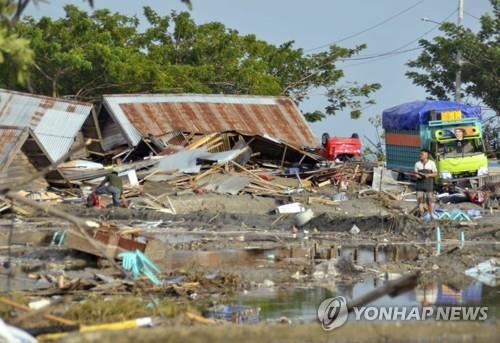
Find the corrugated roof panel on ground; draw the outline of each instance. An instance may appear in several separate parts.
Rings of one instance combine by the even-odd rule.
[[[252,179],[248,177],[240,175],[232,174],[213,174],[215,175],[210,175],[199,180],[196,183],[198,187],[202,187],[208,191],[224,194],[230,194],[235,195],[251,183]]]
[[[317,147],[317,141],[309,126],[292,100],[286,97],[276,97],[225,95],[202,95],[190,94],[168,95],[156,95],[140,94],[138,95],[104,95],[104,104],[116,121],[120,123],[130,143],[135,146],[142,137],[149,135],[161,136],[175,130],[205,134],[219,132],[234,131],[249,135],[268,135],[285,143],[298,147]]]

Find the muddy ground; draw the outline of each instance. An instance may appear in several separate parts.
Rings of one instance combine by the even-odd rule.
[[[271,325],[245,326],[227,325],[215,327],[198,326],[194,327],[182,326],[171,328],[160,328],[133,330],[122,332],[93,333],[81,335],[74,335],[65,339],[66,342],[75,343],[94,341],[105,341],[136,342],[139,334],[142,342],[184,342],[188,343],[203,342],[257,342],[265,343],[270,342],[304,343],[309,342],[436,342],[495,342],[498,336],[498,327],[490,324],[462,323],[441,323],[437,324],[410,324],[406,325],[382,324],[358,324],[342,327],[332,332],[325,332],[316,324],[291,326],[287,325]]]
[[[139,281],[141,288],[131,280],[123,280],[122,274],[94,256],[51,244],[55,232],[69,229],[69,224],[40,212],[31,218],[6,215],[0,219],[0,288],[5,296],[24,304],[46,298],[53,302],[51,313],[89,324],[109,322],[147,316],[170,318],[170,324],[186,324],[185,319],[179,319],[186,310],[206,315],[206,309],[218,305],[244,301],[249,294],[260,293],[277,295],[299,289],[320,290],[318,297],[339,294],[357,295],[356,286],[366,281],[378,286],[405,273],[420,271],[419,288],[432,284],[444,284],[458,292],[475,280],[465,276],[464,271],[492,257],[499,257],[500,219],[498,211],[485,210],[471,203],[441,205],[447,209],[482,209],[482,217],[469,222],[436,221],[426,222],[410,214],[416,202],[391,200],[380,196],[364,198],[349,194],[350,200],[333,205],[308,204],[308,193],[278,199],[248,196],[225,196],[214,194],[189,194],[177,195],[173,192],[170,198],[176,210],[176,215],[141,209],[89,209],[80,204],[61,204],[57,207],[79,217],[103,220],[131,228],[142,228],[141,236],[149,242],[146,253],[162,270],[161,278],[168,281],[164,287],[153,287],[145,280]],[[278,326],[279,330],[264,325],[241,328],[235,326],[211,328],[181,326],[171,330],[160,328],[140,331],[144,341],[163,340],[170,341],[189,336],[191,341],[217,341],[220,334],[236,339],[250,335],[261,337],[263,341],[322,341],[336,340],[341,331],[330,337],[312,323],[311,314],[290,319],[293,326]],[[496,325],[490,322],[483,327],[467,323],[455,327],[447,324],[402,326],[393,325],[365,325],[361,331],[375,333],[382,341],[392,340],[416,329],[430,341],[436,341],[452,331],[457,340],[489,340]],[[310,222],[293,233],[294,215],[278,215],[275,207],[298,200],[316,214]],[[48,325],[46,321],[25,321],[21,314],[0,303],[2,317],[24,327]],[[341,338],[353,341],[377,341],[354,327],[347,325]],[[96,340],[104,342],[114,340],[116,333],[108,333],[103,336],[71,336],[68,341]],[[95,311],[84,306],[90,296],[96,296],[95,304],[105,301],[115,301],[113,305]],[[286,317],[289,312],[273,309],[268,311],[267,322],[273,317]],[[498,308],[498,286],[482,291],[491,295]],[[436,226],[440,227],[442,240],[439,252],[436,243]],[[322,299],[308,299],[306,290],[304,299],[314,308]],[[128,305],[114,299],[141,299]],[[163,302],[163,310],[158,310],[153,301]],[[259,298],[256,302],[266,309],[266,302]],[[61,276],[69,286],[59,287]],[[458,240],[462,231],[465,237],[464,244]],[[350,232],[354,225],[359,228],[359,233]],[[159,195],[166,190],[157,189]]]

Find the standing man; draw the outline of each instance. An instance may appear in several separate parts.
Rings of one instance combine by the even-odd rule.
[[[417,178],[416,191],[417,189],[417,198],[420,214],[423,215],[424,211],[424,205],[426,204],[430,215],[432,216],[433,210],[432,203],[433,199],[434,183],[434,177],[437,176],[437,169],[433,160],[429,160],[429,151],[426,149],[422,149],[419,156],[420,160],[416,162],[414,170]]]

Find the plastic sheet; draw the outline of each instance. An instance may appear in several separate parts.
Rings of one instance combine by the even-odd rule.
[[[428,123],[430,119],[430,114],[432,110],[440,111],[445,111],[460,110],[462,113],[462,118],[476,118],[481,119],[481,111],[479,106],[475,106],[449,101],[436,100],[430,101],[418,101],[407,103],[384,110],[382,117],[382,125],[385,130],[418,130],[420,125]]]

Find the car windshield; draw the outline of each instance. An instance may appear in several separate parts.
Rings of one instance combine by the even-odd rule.
[[[448,157],[460,157],[476,155],[480,154],[484,152],[482,141],[478,139],[469,139],[459,140],[455,139],[450,141],[437,143],[437,153],[441,158]]]

